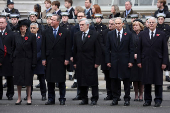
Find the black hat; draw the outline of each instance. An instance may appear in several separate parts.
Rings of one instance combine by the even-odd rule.
[[[28,28],[30,25],[30,21],[26,19],[22,19],[24,20],[20,20],[18,23],[20,28],[22,25],[26,25]]]
[[[140,19],[135,19],[133,22],[137,21],[143,24],[144,25],[143,21]]]
[[[7,0],[7,5],[14,4],[13,0]]]
[[[10,14],[10,19],[13,18],[19,18],[21,16],[18,14]]]

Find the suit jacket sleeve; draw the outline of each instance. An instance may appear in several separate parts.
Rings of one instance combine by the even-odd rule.
[[[141,60],[142,47],[142,33],[139,33],[139,39],[138,46],[137,59],[137,63],[142,63]]]
[[[100,40],[99,42],[100,38],[100,34],[98,32],[97,34],[97,38],[95,42],[95,58],[96,56],[95,60],[95,64],[100,65],[101,53],[102,53],[101,49]]]
[[[162,35],[163,39],[163,60],[162,64],[168,65],[168,60],[169,60],[168,56],[168,52],[167,39],[163,37],[167,37],[165,35],[165,33],[162,33],[163,36]]]
[[[33,55],[32,59],[33,57],[32,61],[32,65],[36,65],[37,63],[37,50],[36,37],[35,35],[32,35],[32,50],[33,54],[31,55]]]
[[[73,64],[77,64],[76,63],[77,58],[76,60],[77,53],[77,49],[76,38],[76,34],[74,34],[74,38],[73,51]]]
[[[41,52],[41,56],[42,54],[41,58],[42,56],[42,60],[46,60],[46,35],[44,34],[48,31],[46,31],[42,33],[42,39]]]
[[[134,46],[133,42],[132,33],[130,33],[129,36],[130,40],[129,49],[130,54],[129,63],[134,63]]]
[[[70,36],[70,32],[68,30],[66,33],[66,51],[65,49],[66,53],[65,60],[70,60],[71,54],[71,45]]]
[[[110,51],[111,51],[110,37],[110,31],[107,36],[106,45],[105,58],[106,63],[111,63]]]

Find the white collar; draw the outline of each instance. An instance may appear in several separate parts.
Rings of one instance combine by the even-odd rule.
[[[58,31],[59,27],[59,25],[55,30],[52,26],[53,30],[54,30]]]
[[[123,34],[123,27],[120,32],[120,35]],[[117,35],[119,31],[116,29],[116,30]]]
[[[0,29],[0,32],[4,33],[6,29],[6,27],[2,32]]]
[[[150,35],[152,32],[150,29],[149,30]],[[153,32],[155,34],[156,32],[156,28]]]
[[[36,32],[36,38],[38,34]]]
[[[89,32],[89,29],[85,32],[82,33],[86,33],[86,36]]]
[[[72,7],[71,6],[70,8],[66,10],[68,11],[69,13]]]

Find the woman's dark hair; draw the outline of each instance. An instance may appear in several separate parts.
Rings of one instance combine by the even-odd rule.
[[[41,6],[39,4],[35,4],[37,5],[34,5],[35,12],[39,13],[38,14],[37,17],[37,19],[41,19],[40,18]]]

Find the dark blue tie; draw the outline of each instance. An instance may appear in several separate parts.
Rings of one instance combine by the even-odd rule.
[[[53,30],[54,32],[53,31],[54,35],[54,36],[56,40],[57,30]]]

